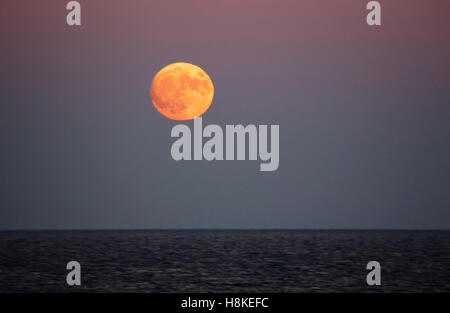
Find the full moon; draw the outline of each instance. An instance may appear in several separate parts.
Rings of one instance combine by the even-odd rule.
[[[192,119],[201,115],[208,109],[212,101],[214,94],[214,86],[209,76],[198,66],[188,63],[179,62],[170,64],[161,69],[155,76],[152,82],[150,90],[150,96],[153,104],[158,111],[166,117],[175,120],[187,120]]]

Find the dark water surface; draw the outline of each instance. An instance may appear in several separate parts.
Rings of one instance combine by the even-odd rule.
[[[372,292],[416,292],[427,291],[450,292],[450,231],[208,231],[62,231],[40,232],[0,232],[0,292],[64,292],[71,291],[94,292]],[[366,263],[372,260],[380,261],[382,272],[382,286],[370,287],[366,285]],[[81,263],[82,286],[74,288],[66,285],[66,265],[71,259]]]

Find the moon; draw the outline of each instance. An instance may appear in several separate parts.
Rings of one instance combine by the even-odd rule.
[[[206,72],[199,67],[189,63],[180,62],[170,64],[161,69],[154,77],[150,89],[150,96],[153,104],[157,111],[169,119],[178,120],[190,120],[203,114],[210,107],[214,94],[214,87],[210,78]]]

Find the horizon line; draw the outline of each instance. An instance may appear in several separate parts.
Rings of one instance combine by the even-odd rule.
[[[446,228],[63,228],[45,228],[27,229],[25,228],[21,229],[0,229],[0,232],[65,232],[63,231],[74,232],[93,231],[91,232],[100,231],[450,231],[450,228],[444,229]]]

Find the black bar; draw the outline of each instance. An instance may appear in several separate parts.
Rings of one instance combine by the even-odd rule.
[[[434,307],[439,308],[445,308],[450,298],[450,293],[419,294],[415,293],[402,294],[372,293],[349,294],[337,293],[327,294],[323,293],[285,294],[278,293],[248,294],[222,293],[196,293],[182,294],[178,293],[160,294],[94,294],[78,293],[64,294],[0,294],[0,300],[3,306],[8,304],[13,305],[15,311],[31,304],[35,309],[40,308],[62,310],[69,306],[71,310],[87,311],[91,312],[95,310],[103,311],[106,305],[114,308],[120,312],[133,312],[129,309],[136,308],[149,312],[259,312],[312,312],[325,309],[334,311],[338,309],[353,310],[363,312],[367,309],[381,311],[392,309],[392,304],[400,305],[403,309],[410,307],[415,309],[422,306],[430,309]],[[206,305],[206,301],[215,301],[212,309]],[[190,300],[190,307],[183,307],[183,303]],[[193,300],[204,300],[194,304]]]

